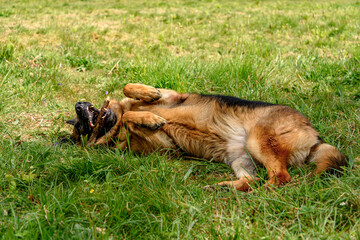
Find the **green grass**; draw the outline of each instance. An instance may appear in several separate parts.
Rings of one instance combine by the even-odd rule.
[[[360,157],[360,1],[331,1],[194,1],[130,0],[118,1],[0,1],[0,163],[0,238],[113,239],[315,239],[360,239],[360,174],[358,161]],[[325,141],[337,146],[348,158],[353,169],[348,169],[343,176],[308,177],[311,166],[289,170],[294,180],[287,185],[270,191],[260,188],[250,194],[225,190],[203,191],[203,186],[235,177],[230,169],[222,164],[165,156],[155,153],[149,156],[135,156],[131,153],[98,148],[94,149],[80,148],[68,143],[61,144],[60,139],[68,137],[71,129],[64,121],[74,117],[74,103],[80,100],[86,100],[100,105],[106,97],[122,99],[122,86],[130,82],[140,82],[158,87],[171,88],[181,92],[194,92],[224,94],[245,98],[289,105],[308,116]],[[259,177],[266,180],[266,170],[259,169]]]

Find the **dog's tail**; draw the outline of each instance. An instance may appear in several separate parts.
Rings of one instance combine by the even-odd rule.
[[[311,152],[311,162],[315,162],[316,164],[316,174],[320,174],[324,172],[334,173],[332,174],[340,173],[343,171],[342,167],[344,167],[348,166],[348,158],[343,154],[335,147],[325,143],[320,139],[318,143],[312,147]]]

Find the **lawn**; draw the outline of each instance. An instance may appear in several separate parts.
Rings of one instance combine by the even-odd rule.
[[[50,239],[284,239],[360,239],[360,1],[287,1],[173,0],[71,1],[0,1],[0,239]],[[182,92],[196,92],[227,95],[288,105],[307,116],[325,141],[337,147],[348,156],[351,169],[346,169],[343,176],[309,176],[314,166],[289,169],[292,179],[288,185],[271,190],[256,188],[252,194],[220,189],[204,191],[203,186],[234,178],[232,170],[223,164],[180,157],[164,156],[157,152],[147,156],[136,156],[131,153],[103,148],[84,148],[60,141],[69,137],[71,130],[64,122],[75,116],[74,105],[77,101],[91,101],[99,107],[105,98],[122,98],[122,88],[128,82],[139,82],[157,87],[169,88]],[[266,179],[266,170],[259,168],[259,178]]]

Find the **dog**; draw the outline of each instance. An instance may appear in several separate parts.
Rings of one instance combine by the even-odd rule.
[[[127,84],[122,91],[126,97],[119,102],[115,100],[111,100],[103,118],[104,130],[97,135],[96,145],[113,145],[121,149],[129,148],[136,153],[150,153],[156,150],[178,149],[191,156],[225,163],[234,170],[237,180],[220,182],[216,185],[234,188],[241,191],[250,191],[250,186],[259,180],[256,176],[256,165],[261,164],[267,169],[268,179],[264,186],[282,185],[290,181],[291,177],[286,169],[290,166],[300,166],[309,162],[316,163],[316,174],[320,174],[326,171],[340,172],[347,164],[347,157],[336,148],[324,142],[306,117],[297,111],[287,106],[255,101],[245,100],[229,96],[179,93],[168,89],[157,89],[153,87],[140,84]],[[91,135],[94,124],[94,120],[99,112],[91,103],[83,102],[78,102],[75,106],[77,117],[66,122],[74,126],[73,137],[78,143],[83,136]]]

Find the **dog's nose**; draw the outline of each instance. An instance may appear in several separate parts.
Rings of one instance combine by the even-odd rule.
[[[82,102],[77,102],[75,105],[75,107],[76,111],[80,111],[82,109],[81,104],[82,106]]]

